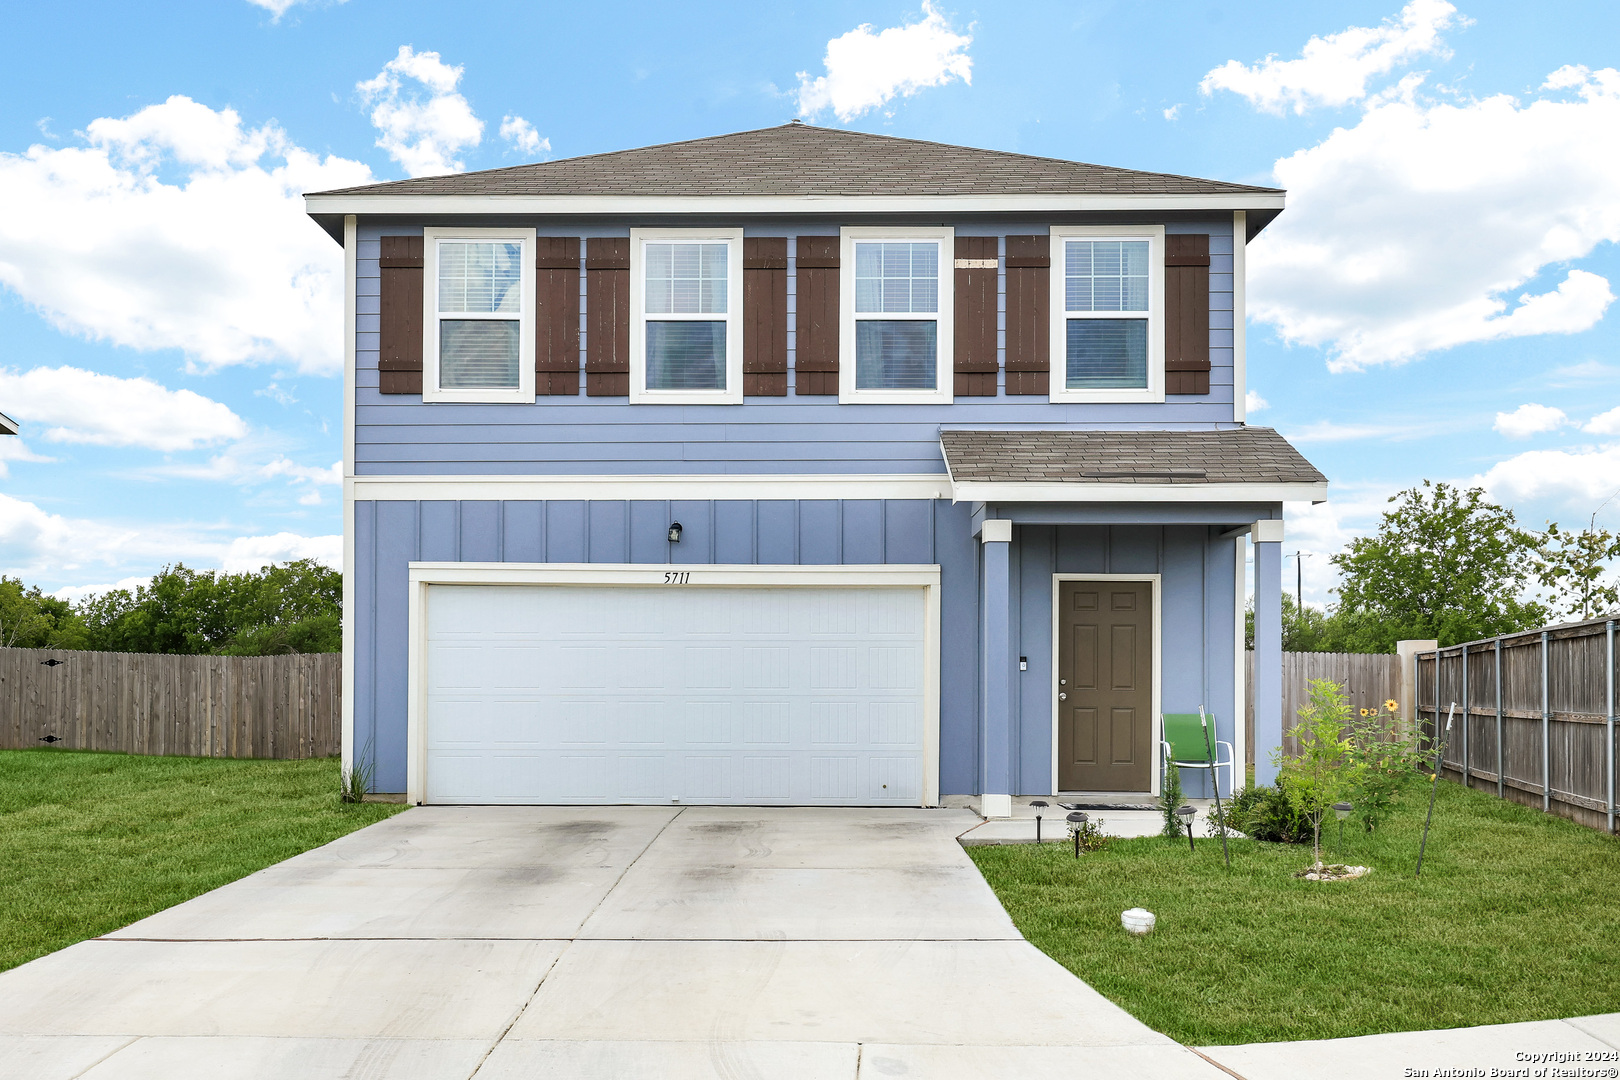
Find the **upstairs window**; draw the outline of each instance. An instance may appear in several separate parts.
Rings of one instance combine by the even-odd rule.
[[[1116,401],[1163,400],[1163,249],[1162,228],[1137,234],[1074,227],[1053,230],[1052,311],[1053,400]]]
[[[741,401],[741,230],[673,231],[632,230],[632,399],[642,401],[682,401],[690,403],[733,403]]]
[[[925,402],[950,401],[951,271],[952,230],[931,229],[902,233],[853,228],[844,230],[844,326],[840,384],[841,400],[875,402]]]
[[[427,400],[485,402],[532,400],[534,395],[533,368],[533,231],[425,229],[425,274],[424,395]]]

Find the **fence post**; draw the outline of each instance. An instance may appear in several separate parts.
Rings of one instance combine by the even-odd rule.
[[[1614,834],[1616,811],[1615,773],[1616,746],[1615,741],[1615,633],[1616,623],[1611,618],[1606,625],[1606,650],[1607,754],[1606,761],[1607,783],[1607,822],[1609,833]]]
[[[1468,660],[1469,646],[1465,641],[1461,648],[1461,689],[1463,720],[1462,733],[1461,764],[1462,783],[1465,788],[1470,787],[1470,708]]]
[[[1504,799],[1504,724],[1502,678],[1502,640],[1499,635],[1494,641],[1496,749],[1497,796]]]
[[[1544,812],[1550,811],[1550,708],[1549,685],[1549,632],[1544,630],[1540,634],[1541,647],[1540,652],[1541,672],[1542,722],[1542,779]]]

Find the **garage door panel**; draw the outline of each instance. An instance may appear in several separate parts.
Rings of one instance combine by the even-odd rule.
[[[917,587],[650,588],[637,586],[431,586],[427,607],[427,797],[441,802],[710,802],[916,805],[922,798],[925,594]]]

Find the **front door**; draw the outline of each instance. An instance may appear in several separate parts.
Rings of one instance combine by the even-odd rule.
[[[1146,792],[1152,788],[1152,584],[1147,581],[1063,581],[1059,583],[1058,655],[1058,783],[1061,791]]]

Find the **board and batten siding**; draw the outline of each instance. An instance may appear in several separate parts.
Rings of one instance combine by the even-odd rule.
[[[1006,236],[1044,233],[1051,222],[954,222],[958,237],[993,237],[1002,267],[997,271],[996,396],[961,397],[952,405],[839,404],[835,396],[798,396],[795,369],[797,236],[838,232],[825,221],[785,220],[746,228],[747,237],[787,237],[787,394],[746,398],[742,405],[629,404],[625,398],[547,395],[530,404],[423,404],[418,398],[379,393],[380,261],[382,235],[420,234],[420,226],[361,225],[357,254],[355,471],[357,475],[775,473],[942,473],[937,431],[943,426],[986,427],[1210,428],[1234,423],[1233,310],[1233,234],[1230,220],[1168,222],[1168,234],[1207,234],[1209,243],[1209,394],[1170,397],[1162,404],[1052,404],[1043,397],[1006,394]],[[531,220],[490,222],[588,238],[627,235],[629,226]],[[589,349],[588,289],[582,288],[581,386]]]
[[[405,790],[409,565],[412,561],[706,565],[938,565],[941,569],[941,791],[945,794],[977,794],[981,732],[978,713],[980,544],[972,534],[969,506],[944,500],[358,501],[355,510],[355,746],[375,753],[379,791]],[[1013,728],[1018,793],[1051,794],[1051,590],[1053,573],[1162,573],[1164,703],[1175,712],[1211,706],[1229,739],[1233,634],[1231,541],[1212,541],[1207,525],[1020,525],[1013,536],[1016,649],[1031,659],[1028,672],[1017,673],[1020,707]],[[668,543],[667,528],[675,520],[683,525],[681,543]]]

